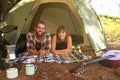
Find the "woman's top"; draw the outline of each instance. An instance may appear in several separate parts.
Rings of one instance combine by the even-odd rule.
[[[56,44],[56,50],[60,50],[68,48],[67,47],[67,42],[60,42]]]

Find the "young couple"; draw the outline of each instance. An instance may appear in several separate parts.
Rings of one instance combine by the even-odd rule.
[[[38,55],[40,56],[44,56],[46,54],[51,53],[57,55],[68,55],[72,53],[72,39],[70,35],[68,34],[67,29],[63,26],[59,26],[56,31],[56,33],[51,39],[51,35],[50,34],[46,32],[46,26],[44,22],[40,21],[35,25],[35,30],[32,34],[32,32],[29,32],[27,35],[27,45],[26,43],[27,47],[27,52],[30,54]]]

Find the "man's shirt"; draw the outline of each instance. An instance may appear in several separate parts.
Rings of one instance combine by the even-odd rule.
[[[50,50],[51,48],[51,35],[49,33],[45,32],[44,35],[41,36],[41,40],[40,45],[41,43],[41,48],[45,48],[46,50]],[[27,45],[26,43],[27,47],[27,50],[32,49],[36,50],[36,46],[35,48],[36,43],[35,36],[36,36],[35,33],[30,32],[26,35],[27,39]]]

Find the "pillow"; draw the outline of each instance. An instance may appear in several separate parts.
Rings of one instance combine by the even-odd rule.
[[[73,52],[72,53],[77,59],[82,60],[90,60],[92,57],[86,54],[82,53],[80,45],[76,45],[78,46],[73,46]]]
[[[83,37],[83,36],[76,34],[70,34],[70,35],[72,38],[72,43],[73,45],[77,45],[83,43],[84,42]]]
[[[81,48],[79,44],[78,46],[72,46],[73,48],[73,53],[76,53],[77,55],[82,54]]]
[[[73,49],[72,54],[78,59],[82,59],[81,56],[82,58],[82,54],[81,47],[79,46],[73,46]]]

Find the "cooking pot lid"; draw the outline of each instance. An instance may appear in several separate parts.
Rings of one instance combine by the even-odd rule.
[[[108,59],[109,60],[120,60],[120,50],[110,50],[108,51],[101,56],[104,57],[110,55],[114,55],[116,56]]]

